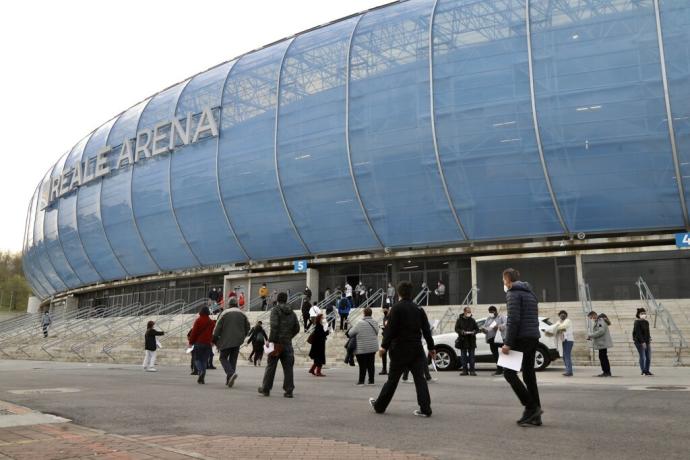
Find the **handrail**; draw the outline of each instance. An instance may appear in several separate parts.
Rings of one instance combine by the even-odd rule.
[[[429,301],[430,291],[428,287],[426,287],[421,290],[413,300],[413,302],[419,306],[427,306],[429,305]]]
[[[636,282],[638,288],[641,301],[645,303],[647,311],[653,310],[654,314],[654,323],[653,327],[657,328],[657,320],[660,319],[666,334],[676,353],[675,366],[682,365],[682,349],[688,347],[688,343],[682,332],[677,326],[671,314],[665,309],[661,303],[656,300],[644,279],[640,276]]]
[[[455,322],[460,314],[450,305],[440,320],[437,325],[433,328],[432,333],[436,335],[445,333],[445,330],[448,325]],[[467,293],[460,307],[460,311],[463,311],[466,306],[471,306],[478,293],[479,289],[475,284]]]
[[[588,336],[592,333],[593,324],[589,319],[589,314],[593,311],[593,307],[591,299],[591,294],[589,286],[586,282],[578,286],[580,300],[584,318],[586,331]],[[593,341],[590,341],[590,345],[588,348],[588,357],[591,365],[594,361],[594,357],[595,353]]]

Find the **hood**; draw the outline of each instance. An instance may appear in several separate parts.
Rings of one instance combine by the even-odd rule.
[[[520,290],[530,292],[532,292],[532,289],[529,283],[522,281],[517,281],[512,283],[510,291],[511,290]]]
[[[284,315],[291,315],[293,312],[292,308],[286,304],[278,304],[276,308],[277,308],[280,313]]]

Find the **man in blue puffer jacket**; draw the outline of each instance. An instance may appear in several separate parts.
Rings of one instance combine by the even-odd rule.
[[[517,422],[520,426],[540,426],[542,412],[534,366],[535,354],[540,338],[538,311],[538,300],[528,283],[519,281],[520,275],[517,270],[510,268],[503,271],[503,283],[506,294],[507,308],[506,335],[502,352],[507,355],[511,349],[523,352],[522,369],[524,384],[519,378],[516,371],[506,368],[504,370],[504,376],[525,408],[523,415]]]

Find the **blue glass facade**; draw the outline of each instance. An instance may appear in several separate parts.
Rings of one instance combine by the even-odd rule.
[[[49,170],[29,203],[24,248],[24,270],[37,295],[43,298],[76,287],[131,277],[223,264],[397,248],[422,247],[572,234],[686,229],[690,185],[690,3],[680,0],[551,1],[547,0],[412,0],[388,5],[292,37],[220,65],[173,86],[128,109],[81,140]],[[157,141],[170,147],[157,155],[135,152],[141,132],[178,120],[180,127],[199,124],[207,107],[218,124],[218,133],[206,132],[187,143],[172,128]],[[111,172],[51,201],[49,194],[65,173],[81,163],[87,176],[95,174],[98,155],[108,145]],[[120,161],[123,142],[131,142],[134,161]]]

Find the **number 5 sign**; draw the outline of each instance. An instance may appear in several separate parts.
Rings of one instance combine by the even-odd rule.
[[[682,248],[690,248],[690,233],[681,233],[675,235],[676,237],[676,243],[677,247]]]
[[[307,271],[307,261],[305,260],[297,260],[299,261],[294,261],[294,272],[298,273],[302,273]]]

